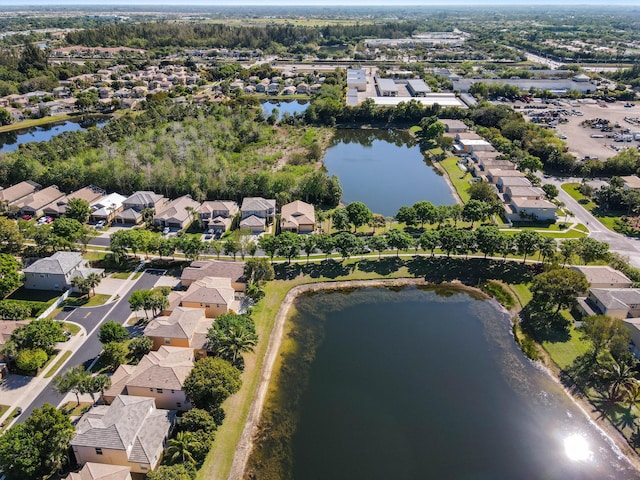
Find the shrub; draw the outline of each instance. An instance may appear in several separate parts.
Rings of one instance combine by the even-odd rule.
[[[19,352],[16,359],[16,366],[21,370],[25,372],[36,372],[43,366],[44,366],[48,359],[47,353],[42,349],[26,349]]]

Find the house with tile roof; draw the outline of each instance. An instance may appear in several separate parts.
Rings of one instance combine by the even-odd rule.
[[[35,192],[41,188],[41,185],[32,181],[24,181],[6,188],[0,189],[0,204],[9,205]]]
[[[70,200],[77,199],[81,199],[86,201],[90,205],[102,198],[107,194],[103,189],[91,185],[75,191],[62,197],[54,202],[46,206],[43,210],[43,214],[54,217],[58,217],[65,214],[67,206]]]
[[[48,257],[37,260],[23,270],[25,278],[24,285],[26,289],[59,291],[66,290],[71,287],[72,280],[77,276],[87,278],[90,274],[95,273],[101,276],[105,273],[103,269],[91,268],[79,252],[69,252],[59,251]]]
[[[166,200],[162,195],[151,191],[138,191],[123,201],[123,210],[115,216],[115,222],[117,223],[133,225],[138,224],[142,221],[142,212],[146,210],[153,211],[154,214],[158,212],[164,207]]]
[[[190,409],[191,405],[186,396],[183,386],[186,378],[193,368],[195,359],[193,349],[161,345],[157,351],[152,351],[143,357],[137,365],[120,365],[111,378],[112,386],[104,392],[104,403],[111,404],[117,396],[121,394],[155,398],[156,408],[171,410],[185,411]]]
[[[5,344],[11,337],[14,331],[18,328],[26,325],[30,323],[30,320],[0,320],[0,352],[2,352],[2,348]],[[0,361],[4,361],[4,354],[0,353]]]
[[[195,281],[208,277],[212,277],[229,278],[232,286],[236,292],[241,292],[245,290],[246,286],[246,279],[244,275],[245,262],[236,262],[213,260],[199,260],[191,263],[188,267],[184,268],[181,277],[181,286],[188,287]]]
[[[297,233],[312,233],[315,229],[315,211],[313,205],[298,200],[282,206],[281,211],[281,231],[291,231]]]
[[[163,346],[180,347],[193,349],[195,358],[200,358],[206,356],[207,333],[214,320],[206,317],[204,308],[190,308],[177,306],[172,309],[169,315],[158,316],[149,322],[144,331],[144,335],[150,338],[153,342],[152,350],[157,351]]]
[[[239,213],[239,207],[237,203],[233,201],[219,200],[215,201],[205,201],[198,210],[198,214],[207,231],[212,231],[212,233],[223,233],[231,228],[233,222],[233,218]]]
[[[634,288],[612,288],[608,289],[598,288],[591,288],[585,303],[592,310],[584,312],[588,315],[594,314],[603,314],[615,318],[623,319],[629,317],[633,318],[640,317],[640,289]],[[582,302],[579,302],[580,307],[584,307]]]
[[[161,409],[157,409],[153,398],[124,395],[118,395],[110,405],[95,406],[83,415],[76,426],[76,431],[70,443],[77,462],[82,465],[89,462],[125,466],[130,467],[132,473],[140,473],[145,474],[155,469],[161,459],[164,447],[172,429],[175,418],[175,411]]]
[[[581,272],[585,275],[592,289],[593,288],[601,288],[605,289],[610,288],[631,288],[634,282],[623,273],[609,266],[603,265],[605,266],[572,266],[571,269]]]
[[[57,186],[53,185],[41,190],[38,190],[22,198],[13,204],[20,209],[20,214],[25,215],[38,216],[43,214],[44,208],[51,203],[56,201],[64,196],[64,193],[59,190]]]
[[[179,306],[189,308],[204,308],[206,317],[213,318],[239,309],[239,303],[235,301],[235,291],[229,278],[213,277],[204,277],[193,282],[188,288],[186,292],[176,292],[180,297],[175,299],[179,301]]]
[[[200,203],[192,199],[190,195],[184,195],[165,204],[161,211],[152,217],[154,225],[161,227],[167,227],[173,229],[181,230],[187,227],[192,222],[200,207]]]
[[[66,480],[132,480],[130,467],[124,466],[95,463],[90,462],[85,464],[83,468],[77,473],[72,472],[66,478]]]
[[[266,230],[266,226],[272,222],[275,216],[276,206],[276,199],[265,199],[261,197],[245,197],[242,202],[240,228],[249,230],[254,234],[262,233]]]

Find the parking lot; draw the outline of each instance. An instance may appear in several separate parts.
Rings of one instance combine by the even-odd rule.
[[[578,159],[582,159],[586,156],[592,158],[596,157],[600,160],[604,160],[617,154],[619,149],[631,147],[637,148],[640,142],[636,140],[629,142],[616,142],[613,137],[622,131],[628,129],[633,133],[640,132],[640,125],[628,122],[625,118],[640,118],[640,105],[629,108],[624,107],[624,101],[615,103],[593,104],[582,104],[578,107],[571,107],[581,112],[583,116],[571,115],[566,117],[567,123],[559,123],[556,129],[559,136],[564,135],[570,153],[574,154]],[[611,132],[603,132],[599,129],[581,126],[582,122],[595,119],[603,119],[608,120],[613,128]],[[619,127],[614,126],[619,123]]]

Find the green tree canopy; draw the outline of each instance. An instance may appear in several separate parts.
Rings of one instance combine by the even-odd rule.
[[[224,359],[215,357],[209,357],[197,361],[194,367],[185,380],[184,385],[184,389],[188,397],[196,408],[202,408],[210,411],[219,407],[225,399],[238,391],[241,385],[240,371]]]
[[[21,286],[22,282],[22,278],[19,272],[22,267],[20,263],[11,255],[0,253],[0,298],[3,298],[13,291]]]
[[[346,209],[349,220],[350,223],[354,225],[354,233],[361,226],[367,224],[372,218],[372,212],[366,206],[364,203],[357,201],[351,203],[346,206]]]
[[[585,294],[589,287],[589,283],[584,274],[575,270],[562,268],[552,270],[542,273],[533,278],[531,289],[533,296],[533,301],[544,308],[557,307],[556,312],[563,308],[569,308],[575,304],[577,296]]]
[[[86,223],[89,219],[91,212],[89,204],[86,200],[79,198],[74,198],[68,201],[66,208],[65,215],[69,218],[74,219],[82,224]]]
[[[102,344],[113,342],[123,342],[129,339],[130,336],[128,330],[121,324],[111,320],[109,320],[100,326],[98,338]]]

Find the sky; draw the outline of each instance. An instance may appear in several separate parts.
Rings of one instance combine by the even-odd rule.
[[[295,6],[299,7],[312,6],[375,6],[379,7],[410,6],[436,6],[459,5],[482,6],[489,5],[554,5],[558,6],[575,5],[603,5],[602,0],[434,0],[428,1],[420,0],[286,0],[151,0],[0,0],[0,6],[27,6],[31,5],[48,6],[71,6],[78,7],[87,5],[92,6],[124,5],[133,6],[171,5],[184,6],[194,5],[199,6],[238,6],[247,5],[268,7],[269,6]],[[625,5],[638,6],[637,0],[613,0],[606,2],[606,6],[619,5]]]

